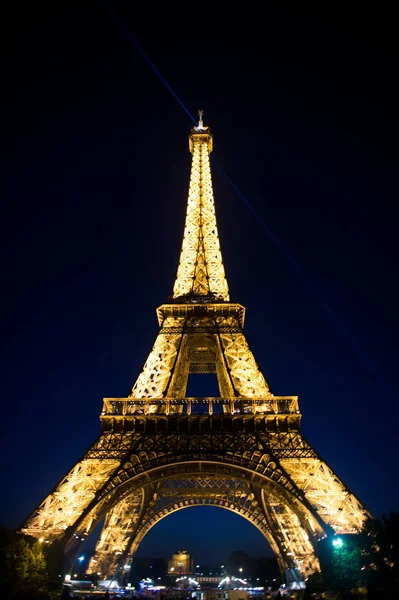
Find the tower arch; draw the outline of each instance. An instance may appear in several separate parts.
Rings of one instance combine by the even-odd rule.
[[[316,540],[325,534],[304,504],[298,503],[273,480],[259,480],[255,483],[243,477],[244,471],[236,466],[232,466],[208,464],[206,470],[191,463],[180,473],[170,468],[165,470],[162,477],[154,472],[154,478],[148,483],[146,503],[142,494],[144,510],[136,511],[136,525],[125,527],[132,519],[138,498],[137,488],[125,486],[125,493],[106,508],[107,518],[97,544],[95,553],[89,567],[89,572],[100,572],[104,578],[111,578],[117,574],[122,577],[126,565],[130,565],[139,546],[147,533],[160,521],[174,512],[196,506],[216,506],[230,511],[246,519],[260,531],[274,551],[282,574],[288,569],[295,569],[304,577],[320,569],[315,552]],[[118,523],[124,525],[118,528]]]

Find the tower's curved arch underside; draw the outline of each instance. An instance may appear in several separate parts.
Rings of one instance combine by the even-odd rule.
[[[218,461],[185,461],[155,467],[122,482],[90,511],[85,519],[81,522],[79,535],[89,534],[106,513],[106,518],[89,571],[112,577],[122,566],[130,563],[141,541],[151,528],[171,513],[184,508],[201,505],[211,505],[227,509],[245,518],[261,531],[275,553],[281,569],[296,568],[301,570],[304,577],[320,568],[314,551],[316,541],[326,534],[322,524],[298,491],[285,484],[283,472],[278,479],[275,466],[273,478],[241,466]]]
[[[73,529],[76,538],[89,534],[104,514],[123,498],[138,490],[147,490],[161,481],[169,478],[187,476],[192,474],[215,475],[225,475],[246,481],[255,488],[270,490],[272,486],[296,510],[300,512],[306,508],[314,522],[313,529],[321,535],[325,529],[324,524],[303,494],[295,485],[285,473],[281,466],[268,455],[259,451],[232,454],[228,453],[224,455],[214,454],[199,455],[175,453],[168,453],[164,455],[153,452],[140,452],[135,455],[131,455],[129,461],[122,464],[120,468],[115,470],[107,483],[87,506],[80,518],[75,521]],[[69,547],[74,542],[71,537]]]

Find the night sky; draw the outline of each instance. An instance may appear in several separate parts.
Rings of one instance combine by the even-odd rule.
[[[339,13],[292,12],[287,4],[280,13],[267,9],[267,15],[228,12],[221,19],[197,4],[192,14],[169,11],[144,15],[133,9],[134,3],[111,3],[113,10],[192,115],[201,107],[214,136],[214,158],[241,193],[241,198],[215,164],[213,178],[219,233],[231,298],[247,307],[245,335],[275,395],[299,395],[304,436],[375,516],[399,509],[397,356],[398,352],[398,145],[397,36],[392,15]],[[8,39],[2,78],[3,209],[2,245],[2,468],[1,523],[16,528],[98,436],[102,397],[126,397],[149,352],[158,330],[155,310],[172,291],[181,246],[190,169],[187,135],[193,123],[103,3],[87,2],[17,9],[3,18]],[[242,518],[217,508],[191,509],[166,517],[142,542],[138,555],[166,557],[178,547],[186,547],[198,561],[219,562],[239,548],[257,556],[270,551],[259,532]]]

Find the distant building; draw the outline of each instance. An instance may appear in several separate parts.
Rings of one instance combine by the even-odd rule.
[[[203,584],[207,584],[217,586],[222,581],[223,577],[221,576],[199,576],[195,575],[195,580],[199,582],[197,583]]]
[[[225,600],[247,600],[248,596],[248,591],[246,590],[230,590],[226,592],[225,593]]]
[[[197,600],[224,600],[224,596],[225,596],[224,592],[221,591],[217,589],[208,589],[206,590],[197,592],[196,595]]]
[[[197,600],[248,600],[248,594],[247,590],[234,590],[224,591],[217,589],[209,589],[203,591],[197,592],[196,595]]]
[[[177,550],[177,551],[168,562],[168,575],[174,577],[178,577],[188,575],[192,575],[194,572],[194,561],[191,557],[187,550]]]

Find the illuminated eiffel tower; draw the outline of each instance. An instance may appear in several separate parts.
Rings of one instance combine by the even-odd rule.
[[[103,399],[100,437],[27,519],[21,530],[49,544],[61,539],[68,557],[76,557],[82,543],[103,518],[104,524],[87,572],[108,579],[120,579],[127,573],[137,548],[148,531],[161,519],[174,511],[193,506],[212,505],[228,509],[244,517],[260,530],[272,547],[282,572],[300,580],[319,569],[316,542],[327,535],[359,532],[368,512],[303,437],[300,431],[300,415],[297,396],[275,396],[260,369],[243,333],[245,309],[240,303],[231,302],[218,237],[209,158],[213,142],[209,128],[203,125],[201,110],[199,124],[190,131],[189,144],[192,160],[186,219],[179,266],[171,300],[157,309],[160,330],[149,356],[128,397]],[[216,373],[220,397],[186,398],[188,376],[194,373]]]

